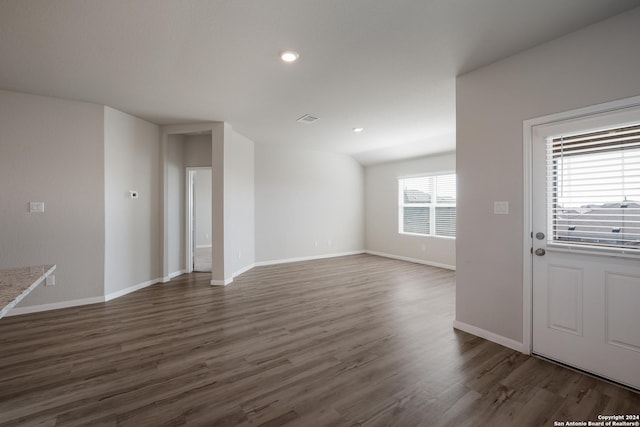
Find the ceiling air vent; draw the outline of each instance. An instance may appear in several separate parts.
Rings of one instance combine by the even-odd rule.
[[[303,123],[310,124],[320,119],[317,117],[312,116],[308,114],[306,114],[297,119],[297,122]]]

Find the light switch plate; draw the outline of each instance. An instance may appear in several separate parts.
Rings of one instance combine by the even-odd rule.
[[[43,213],[44,211],[44,202],[30,202],[29,205],[29,212],[32,213]]]
[[[495,201],[494,204],[494,214],[502,214],[504,215],[509,214],[509,202],[507,201]]]

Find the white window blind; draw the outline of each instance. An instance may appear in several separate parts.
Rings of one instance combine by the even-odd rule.
[[[451,174],[443,175],[399,179],[400,206],[399,213],[399,231],[403,233],[455,237],[456,229],[456,174]]]
[[[640,124],[595,132],[551,138],[547,142],[548,219],[550,243],[581,246],[596,246],[629,249],[640,249]]]

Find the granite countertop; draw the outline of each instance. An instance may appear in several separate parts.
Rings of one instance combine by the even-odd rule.
[[[56,265],[39,265],[34,266],[10,269],[0,269],[0,318],[6,315],[12,308],[41,283],[55,270]]]

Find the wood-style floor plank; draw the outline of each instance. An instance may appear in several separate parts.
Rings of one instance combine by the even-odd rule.
[[[632,414],[640,411],[640,395],[593,378],[517,352],[452,328],[455,292],[455,272],[367,255],[354,256],[255,268],[237,278],[229,288],[209,287],[210,274],[187,274],[164,284],[157,284],[107,303],[5,318],[0,321],[0,426],[169,426],[192,425],[239,426],[472,426],[485,425],[552,426],[554,421],[595,420],[598,414]]]

